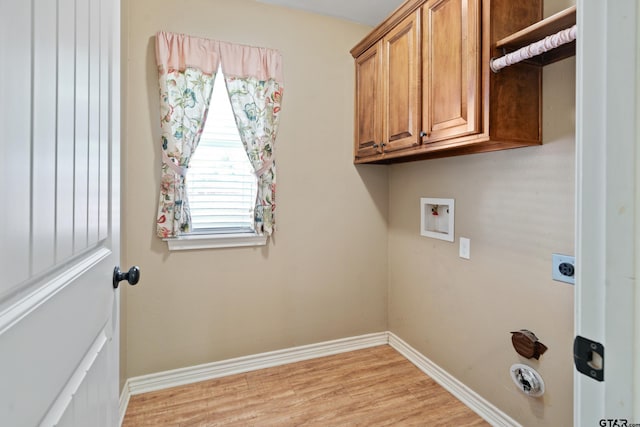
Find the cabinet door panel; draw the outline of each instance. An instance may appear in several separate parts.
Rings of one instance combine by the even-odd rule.
[[[381,102],[382,98],[381,83],[381,61],[380,42],[368,50],[356,60],[356,121],[355,138],[356,142],[355,153],[356,157],[365,157],[377,154],[381,152],[382,131],[381,126]]]
[[[479,0],[435,0],[428,3],[423,9],[423,77],[425,84],[423,91],[423,125],[429,142],[479,132],[480,120],[480,84],[480,50],[479,21],[480,17]]]
[[[420,67],[419,26],[420,14],[416,12],[407,18],[387,35],[383,40],[384,58],[383,62],[384,96],[384,112],[383,127],[385,151],[396,150],[414,146],[419,144],[420,94]]]

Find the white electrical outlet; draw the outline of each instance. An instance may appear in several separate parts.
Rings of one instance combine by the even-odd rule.
[[[470,239],[468,238],[460,237],[459,250],[459,256],[462,258],[466,259],[470,259]]]

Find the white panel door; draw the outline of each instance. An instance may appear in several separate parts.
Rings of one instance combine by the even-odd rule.
[[[118,424],[118,334],[119,292],[112,287],[112,271],[119,260],[119,0],[0,0],[0,159],[0,198],[3,202],[0,226],[0,426],[114,426]]]
[[[638,137],[638,0],[577,0],[577,80],[576,135],[577,208],[576,253],[577,272],[575,309],[576,334],[590,340],[596,353],[600,352],[597,343],[604,346],[604,361],[588,350],[584,358],[587,375],[574,373],[574,426],[620,426],[640,423],[640,373],[633,373],[640,365],[638,323],[634,324],[638,287],[636,275],[638,266],[640,236],[636,182],[640,176],[637,163]],[[597,378],[601,372],[604,378]]]

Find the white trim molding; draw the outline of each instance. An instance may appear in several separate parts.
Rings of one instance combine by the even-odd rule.
[[[381,332],[354,337],[341,339],[269,352],[183,368],[130,378],[125,382],[120,399],[120,423],[124,418],[130,396],[168,388],[252,371],[332,355],[388,344],[387,332]]]
[[[575,335],[603,344],[606,357],[603,361],[603,382],[574,370],[574,426],[586,426],[602,419],[629,419],[631,423],[639,423],[639,376],[633,373],[639,365],[634,332],[634,320],[640,307],[636,306],[635,299],[638,294],[638,279],[636,272],[639,249],[633,237],[639,228],[637,191],[634,184],[639,172],[637,160],[639,103],[638,94],[640,20],[638,0],[607,0],[601,1],[577,0],[576,91],[576,149],[575,172],[576,182],[575,251],[577,268],[574,301],[574,315]]]
[[[352,338],[348,338],[263,353],[173,370],[131,378],[128,380],[130,393],[133,395],[232,375],[322,357],[377,346],[387,344],[387,336],[385,332],[381,332]]]
[[[119,420],[118,427],[122,426],[131,395],[129,388],[129,380],[126,380],[120,395],[119,402]]]
[[[173,238],[168,238],[162,239],[167,242],[170,251],[204,249],[230,248],[235,247],[245,247],[264,246],[267,242],[268,236],[253,233],[217,234],[195,234],[195,233]]]
[[[269,352],[184,368],[129,378],[124,385],[120,399],[120,425],[121,425],[131,396],[139,394],[257,370],[332,355],[383,345],[389,345],[485,420],[494,426],[521,427],[518,423],[427,358],[391,332],[381,332]]]
[[[388,331],[389,345],[454,396],[464,404],[493,426],[516,427],[521,427],[521,425],[471,389],[402,340],[393,333]]]

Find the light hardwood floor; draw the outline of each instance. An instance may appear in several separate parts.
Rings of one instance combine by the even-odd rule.
[[[147,426],[410,426],[487,426],[487,423],[389,346],[386,345],[250,372],[149,393],[132,396],[123,423],[124,427]]]

